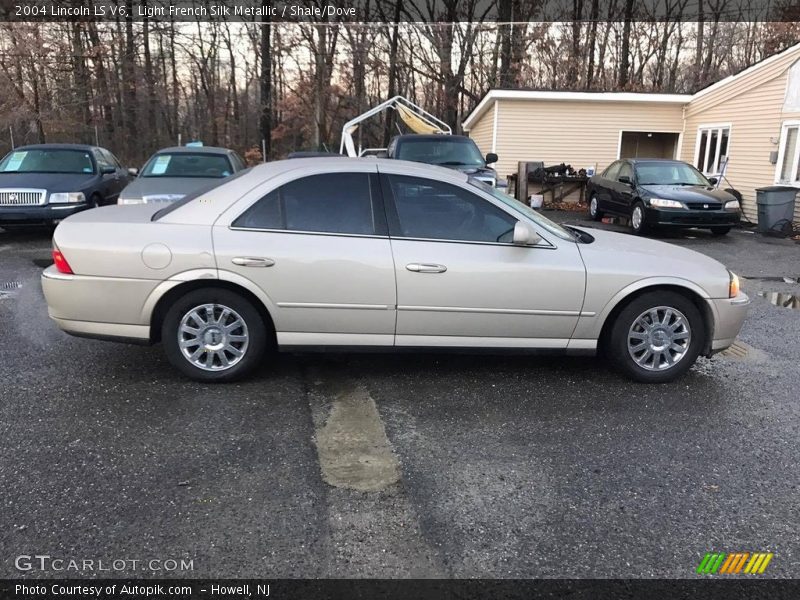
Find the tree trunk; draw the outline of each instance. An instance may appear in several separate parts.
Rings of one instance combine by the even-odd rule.
[[[272,121],[271,109],[272,101],[272,77],[271,34],[272,30],[271,17],[262,15],[260,42],[260,48],[261,60],[259,81],[260,85],[260,105],[259,132],[264,145],[265,152],[262,158],[266,162],[271,156],[271,143]],[[270,6],[266,0],[262,0],[262,7]]]
[[[630,56],[630,39],[632,15],[633,11],[634,0],[626,0],[624,18],[623,36],[619,72],[618,85],[620,89],[624,89],[628,86],[629,80]]]

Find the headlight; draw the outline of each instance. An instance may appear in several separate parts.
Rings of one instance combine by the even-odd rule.
[[[128,205],[141,204],[145,201],[141,198],[118,198],[118,205]]]
[[[81,203],[85,202],[85,195],[81,192],[71,192],[69,193],[51,193],[49,197],[49,203]]]
[[[729,201],[725,203],[724,208],[725,210],[732,211],[736,211],[740,210],[740,205],[737,199],[732,201]]]
[[[737,296],[740,290],[740,284],[738,276],[734,272],[729,271],[730,278],[729,291],[729,298],[733,298]]]
[[[652,198],[649,202],[651,206],[661,208],[686,208],[684,204],[678,201],[665,199],[656,198]]]

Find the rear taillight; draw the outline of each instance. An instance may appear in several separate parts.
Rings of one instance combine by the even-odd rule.
[[[70,266],[58,247],[54,246],[52,251],[52,255],[54,264],[59,272],[65,274],[74,274]]]

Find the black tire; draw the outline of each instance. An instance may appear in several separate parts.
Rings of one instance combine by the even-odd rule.
[[[644,205],[641,201],[637,201],[632,208],[629,222],[632,232],[637,235],[643,235],[650,229],[646,221],[646,211]],[[641,211],[641,219],[635,226],[634,222],[637,209]]]
[[[607,357],[623,374],[636,381],[646,383],[660,383],[672,381],[685,374],[695,362],[705,344],[706,331],[700,311],[691,300],[678,293],[669,291],[655,291],[645,293],[631,301],[621,310],[612,324],[609,338],[604,349]],[[684,345],[685,349],[679,359],[670,367],[655,370],[655,352],[649,368],[636,363],[629,347],[629,335],[634,324],[642,315],[652,309],[665,307],[673,311],[673,317],[667,317],[666,311],[656,311],[659,319],[669,320],[673,324],[677,322],[677,310],[688,323],[688,344],[681,344],[681,340],[675,340],[680,345]],[[666,356],[662,352],[658,357],[659,364],[667,364]],[[655,336],[663,336],[664,330],[654,332]],[[637,355],[644,358],[648,350],[644,350]],[[686,332],[680,326],[675,333]],[[674,360],[675,355],[668,349],[667,351]],[[655,341],[660,341],[660,337],[653,337]]]
[[[590,198],[589,205],[589,213],[592,219],[596,221],[600,221],[604,216],[603,211],[599,210],[599,201],[598,201],[595,193],[592,193]]]
[[[230,382],[244,377],[260,364],[271,339],[268,335],[268,329],[261,315],[251,302],[236,293],[229,290],[213,288],[204,288],[189,292],[181,297],[170,306],[164,318],[161,330],[161,338],[165,353],[170,363],[185,375],[195,380],[205,382]],[[228,333],[241,337],[246,337],[247,342],[233,342],[237,350],[243,348],[243,354],[239,359],[224,348],[220,351],[234,364],[228,367],[224,367],[218,351],[201,353],[197,360],[211,360],[210,370],[195,365],[182,351],[178,336],[185,337],[180,331],[182,320],[194,309],[198,309],[204,305],[215,305],[232,311],[226,322],[232,324],[235,316],[239,316],[247,329],[237,328]],[[216,329],[208,335],[217,335],[221,345],[227,342],[226,336]],[[188,347],[187,351],[194,352],[201,347],[197,345]],[[218,309],[213,312],[218,320],[222,315],[222,311]],[[203,312],[209,323],[212,319],[207,312]],[[190,320],[187,324],[200,325],[197,321]]]
[[[731,231],[732,227],[730,226],[725,226],[723,227],[713,227],[710,229],[713,236],[722,236],[726,235]]]
[[[88,204],[88,209],[91,209],[96,208],[102,205],[102,198],[97,194],[93,194],[90,198]]]

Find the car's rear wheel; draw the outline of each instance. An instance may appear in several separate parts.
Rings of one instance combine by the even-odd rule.
[[[638,235],[642,235],[648,230],[648,226],[646,222],[646,213],[644,205],[640,200],[633,207],[630,219],[630,227],[634,234]]]
[[[711,233],[715,236],[722,236],[726,235],[731,231],[732,227],[730,226],[725,226],[723,227],[711,227]]]
[[[597,197],[593,192],[590,198],[589,209],[589,213],[593,220],[599,221],[603,218],[604,214],[603,212],[599,210],[599,201]]]
[[[267,328],[260,313],[248,300],[229,290],[209,288],[192,291],[178,299],[167,311],[162,326],[161,337],[167,358],[181,372],[197,381],[212,382],[231,381],[243,377],[259,364],[267,347]]]
[[[647,292],[636,298],[621,310],[612,326],[607,351],[608,356],[621,372],[637,381],[649,383],[658,383],[671,381],[687,372],[695,362],[705,342],[705,329],[700,311],[691,300],[680,294],[669,291]]]

